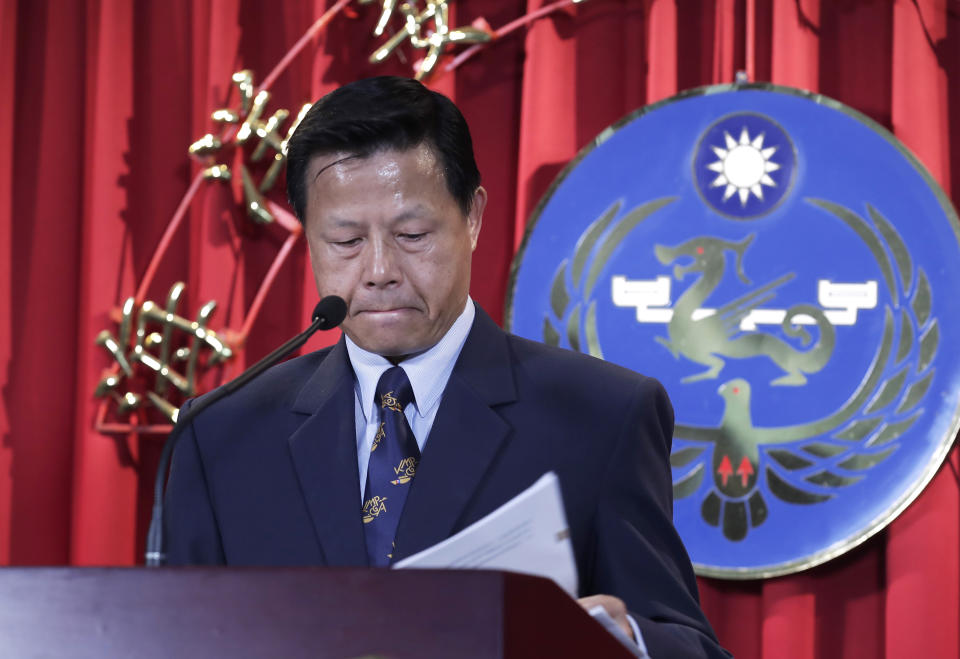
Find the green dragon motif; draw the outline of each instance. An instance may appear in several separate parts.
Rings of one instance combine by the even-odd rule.
[[[718,309],[711,315],[697,317],[695,313],[722,281],[726,263],[725,254],[728,249],[736,254],[737,275],[742,282],[751,284],[743,270],[744,253],[754,238],[753,233],[737,243],[713,237],[701,236],[693,238],[676,247],[656,245],[655,253],[660,263],[667,265],[687,256],[694,260],[689,266],[675,265],[673,275],[679,281],[692,272],[702,273],[695,283],[682,294],[675,305],[667,330],[669,338],[657,337],[657,341],[669,349],[676,359],[681,355],[697,363],[707,366],[708,370],[682,379],[684,383],[717,378],[727,362],[722,358],[768,357],[786,373],[770,384],[798,386],[807,383],[805,375],[819,371],[828,363],[835,346],[835,329],[820,308],[809,304],[796,304],[788,309],[781,326],[787,336],[799,339],[804,347],[811,344],[810,332],[794,321],[801,315],[807,315],[815,320],[819,333],[819,341],[807,350],[799,350],[773,334],[758,332],[742,334],[739,329],[740,322],[754,309],[774,298],[776,289],[794,278],[794,273],[789,273],[754,289]]]

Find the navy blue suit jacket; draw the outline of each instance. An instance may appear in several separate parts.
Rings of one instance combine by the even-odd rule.
[[[674,412],[660,383],[606,362],[505,334],[478,306],[477,317],[447,385],[398,526],[395,554],[397,560],[437,543],[498,508],[552,469],[559,475],[583,594],[606,593],[622,597],[637,621],[653,658],[724,656],[698,605],[696,584],[689,559],[672,524],[672,488],[669,461]],[[361,498],[357,461],[354,378],[343,340],[335,346],[288,361],[270,370],[244,389],[212,406],[185,428],[173,459],[167,491],[165,521],[168,563],[292,566],[354,566],[367,564],[360,510]]]

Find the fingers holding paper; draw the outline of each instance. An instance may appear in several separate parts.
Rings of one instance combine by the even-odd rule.
[[[632,628],[627,619],[627,609],[624,601],[617,597],[603,594],[599,594],[580,598],[576,601],[588,612],[596,606],[602,606],[610,616],[630,639],[637,642]]]

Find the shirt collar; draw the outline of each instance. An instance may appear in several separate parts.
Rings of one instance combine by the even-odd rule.
[[[429,349],[400,363],[409,379],[414,393],[416,410],[419,416],[426,417],[438,403],[472,325],[476,312],[472,299],[468,296],[464,310],[439,342]],[[350,338],[344,335],[347,351],[354,371],[356,396],[365,419],[368,423],[375,413],[374,398],[377,384],[382,374],[393,365],[383,356],[365,350],[356,345]]]

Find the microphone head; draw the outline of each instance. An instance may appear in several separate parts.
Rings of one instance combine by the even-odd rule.
[[[333,328],[337,326],[344,320],[347,313],[347,305],[343,299],[334,295],[323,297],[315,307],[312,316],[312,322],[319,322],[318,329],[325,330]]]

